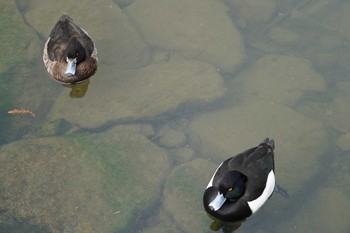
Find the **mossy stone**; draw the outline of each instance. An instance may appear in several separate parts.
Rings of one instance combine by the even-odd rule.
[[[116,130],[101,134],[77,134],[64,137],[47,137],[23,140],[3,146],[0,150],[1,199],[0,208],[8,210],[17,218],[27,222],[32,225],[48,229],[52,232],[115,232],[126,228],[132,221],[132,217],[140,211],[144,211],[151,207],[159,197],[161,185],[169,169],[169,162],[165,152],[152,144],[143,136],[131,132],[123,134]]]

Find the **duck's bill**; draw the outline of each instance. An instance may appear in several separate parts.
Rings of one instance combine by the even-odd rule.
[[[65,72],[66,76],[74,76],[76,72],[76,64],[75,59],[67,59],[67,67]]]
[[[221,207],[224,203],[226,200],[226,199],[223,194],[218,193],[216,197],[214,199],[209,205],[209,208],[214,211],[216,211],[221,208]]]

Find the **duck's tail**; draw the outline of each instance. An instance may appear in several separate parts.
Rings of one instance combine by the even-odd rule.
[[[73,21],[73,19],[67,14],[69,13],[64,12],[60,18],[59,20],[63,22],[68,21]]]
[[[275,148],[275,144],[273,139],[267,138],[260,144],[265,144],[269,146],[270,147],[273,152]]]
[[[289,198],[289,193],[288,195],[287,191],[277,184],[276,184],[274,189],[274,193],[275,192],[281,195],[286,198]]]

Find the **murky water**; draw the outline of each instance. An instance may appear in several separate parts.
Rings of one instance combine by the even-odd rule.
[[[223,232],[350,232],[348,217],[350,206],[350,120],[350,80],[349,75],[350,5],[346,0],[264,1],[161,0],[69,1],[18,0],[0,4],[0,37],[2,53],[0,65],[0,232],[76,232],[140,232],[144,233],[185,232]],[[231,156],[258,144],[266,137],[274,138],[276,145],[276,178],[279,185],[288,191],[289,199],[275,193],[263,208],[240,225],[222,227],[213,225],[202,205],[202,198],[205,187],[219,163]],[[68,12],[75,22],[89,32],[98,49],[99,61],[98,71],[86,84],[64,86],[54,81],[45,70],[42,60],[42,50],[50,30],[63,12]]]

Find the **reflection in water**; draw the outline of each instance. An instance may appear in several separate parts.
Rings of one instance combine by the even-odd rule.
[[[89,79],[85,81],[77,84],[63,84],[64,87],[70,88],[72,89],[70,93],[70,97],[73,99],[77,98],[81,98],[85,96],[86,92],[87,92],[90,81]]]
[[[241,225],[247,219],[245,219],[241,221],[233,222],[223,222],[215,218],[208,214],[207,214],[210,218],[214,220],[211,224],[210,227],[211,230],[216,232],[220,230],[221,228],[223,233],[231,233],[238,229]]]

